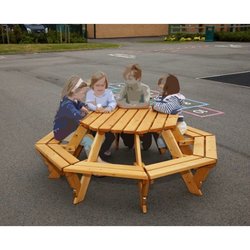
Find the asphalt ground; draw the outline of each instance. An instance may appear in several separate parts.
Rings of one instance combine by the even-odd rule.
[[[249,95],[250,91],[248,87],[201,79],[203,77],[239,72],[250,71],[250,43],[237,43],[236,47],[228,43],[193,43],[173,44],[141,43],[119,40],[121,47],[117,49],[17,55],[4,55],[0,57],[0,129],[1,133],[0,184],[1,193],[0,212],[0,226],[8,226],[104,226],[215,226],[250,226],[250,162],[249,143],[250,139],[249,126],[250,121],[249,110]],[[156,181],[150,188],[148,200],[148,214],[142,214],[139,207],[138,187],[136,181],[116,178],[92,178],[85,201],[77,205],[72,204],[73,194],[65,178],[53,180],[48,179],[48,170],[34,148],[34,143],[52,130],[54,116],[59,104],[61,90],[66,80],[73,74],[78,74],[84,79],[89,79],[94,72],[98,70],[106,72],[112,84],[123,82],[122,73],[126,64],[139,63],[143,71],[142,80],[155,90],[157,81],[164,72],[176,73],[181,85],[181,92],[189,99],[210,104],[206,108],[219,111],[218,115],[200,117],[186,112],[185,119],[189,125],[215,134],[217,139],[218,162],[202,186],[203,196],[197,197],[189,193],[180,175],[167,176]],[[113,151],[114,162],[134,162],[133,154],[124,147],[121,142],[119,151]],[[168,155],[160,156],[154,144],[148,152],[142,152],[145,162],[158,162]]]
[[[243,72],[245,73],[241,73],[225,75],[211,77],[203,78],[204,79],[211,80],[215,81],[222,82],[226,83],[239,85],[246,86],[250,87],[250,72]]]

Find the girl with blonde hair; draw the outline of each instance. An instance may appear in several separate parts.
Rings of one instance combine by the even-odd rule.
[[[87,83],[78,76],[72,76],[66,83],[62,91],[61,95],[61,99],[59,107],[55,116],[53,130],[55,139],[61,141],[65,144],[72,138],[73,134],[79,125],[81,120],[85,117],[88,113],[87,105],[83,101],[83,99],[87,90]],[[84,147],[85,152],[88,157],[88,153],[89,154],[93,140],[93,136],[89,134],[85,135],[80,144]],[[97,161],[102,161],[99,157]]]

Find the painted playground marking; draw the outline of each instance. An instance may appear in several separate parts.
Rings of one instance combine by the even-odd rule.
[[[198,101],[190,99],[188,99],[186,98],[184,102],[183,109],[184,110],[192,108],[200,107],[210,105],[207,103]]]
[[[224,112],[206,107],[204,107],[209,105],[209,103],[199,101],[186,98],[183,105],[183,113],[189,114],[194,116],[202,118],[207,117],[224,114]],[[116,98],[118,98],[122,87],[123,85],[124,87],[125,83],[110,83],[109,86],[115,97]],[[155,98],[159,93],[159,91],[154,90],[150,90],[151,101],[151,105],[153,102],[153,98]]]
[[[192,115],[203,118],[206,117],[214,116],[219,115],[225,114],[224,113],[224,112],[217,110],[205,107],[196,107],[194,108],[188,109],[188,111],[186,110],[183,111],[183,113],[191,114]]]
[[[134,55],[125,54],[121,54],[117,53],[118,54],[107,54],[110,56],[117,57],[126,58],[133,59],[137,57]]]

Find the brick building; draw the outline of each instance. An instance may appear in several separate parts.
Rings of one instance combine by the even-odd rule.
[[[249,29],[249,25],[243,24],[88,24],[86,25],[88,36],[88,38],[113,38],[134,37],[138,37],[163,36],[167,34],[174,33],[205,33],[206,26],[215,26],[215,31],[228,31],[232,32],[240,30]]]

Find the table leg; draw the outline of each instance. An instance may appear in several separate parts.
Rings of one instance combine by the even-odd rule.
[[[97,132],[92,145],[87,161],[88,162],[96,162],[98,157],[101,146],[104,139],[105,134],[101,134],[98,132]],[[91,179],[91,175],[83,175],[81,178],[80,182],[80,186],[79,191],[75,193],[75,197],[73,203],[76,204],[84,200],[88,187],[89,184]]]
[[[141,166],[143,165],[142,161],[141,150],[141,145],[140,138],[138,134],[135,134],[134,140],[135,150],[136,161],[136,165]]]
[[[149,188],[149,181],[145,180],[141,180],[140,182],[139,180],[139,185],[140,201],[140,205],[143,213],[147,213],[147,199]]]

